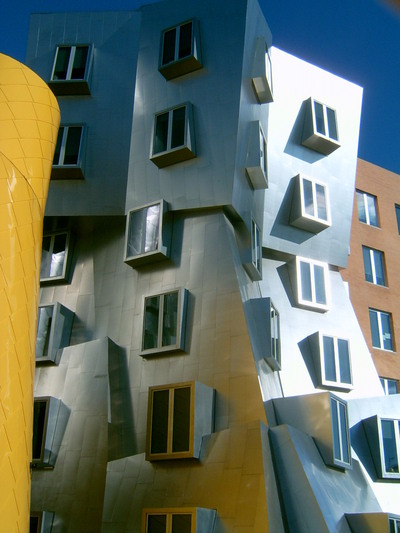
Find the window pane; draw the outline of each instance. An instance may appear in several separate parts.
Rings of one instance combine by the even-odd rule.
[[[172,528],[171,533],[191,533],[191,524],[192,518],[190,514],[173,514],[172,517]]]
[[[364,195],[362,192],[358,191],[357,190],[356,195],[359,221],[365,223],[367,222],[366,217],[365,205],[364,200]]]
[[[376,311],[370,309],[369,311],[372,342],[373,347],[381,348],[381,347],[378,322],[378,316]]]
[[[39,308],[38,319],[37,333],[36,344],[36,357],[44,357],[48,355],[48,351],[50,335],[53,312],[53,306],[47,306]]]
[[[260,134],[260,165],[266,177],[267,173],[267,148],[265,138],[260,128],[259,136]]]
[[[33,429],[32,454],[33,460],[42,460],[42,448],[44,444],[45,430],[46,415],[47,407],[47,401],[34,401]]]
[[[172,293],[164,295],[163,319],[162,340],[162,346],[168,346],[175,345],[177,341],[177,328],[178,306],[178,291]]]
[[[323,339],[324,369],[325,367],[325,379],[329,381],[337,381],[335,362],[334,343],[334,339],[331,337],[324,336]]]
[[[279,315],[275,309],[271,305],[271,330],[272,352],[272,356],[280,363],[280,352],[279,329]]]
[[[395,209],[397,224],[398,232],[400,235],[400,207],[399,205],[395,205]]]
[[[316,303],[322,304],[326,304],[325,280],[324,275],[324,271],[323,267],[314,264],[315,291],[315,297]]]
[[[147,526],[146,533],[166,533],[166,518],[167,518],[166,514],[162,514],[164,515],[148,515],[147,520]]]
[[[376,209],[376,204],[375,197],[371,195],[366,195],[368,213],[369,217],[369,224],[373,226],[378,226],[377,214]]]
[[[349,456],[347,426],[346,409],[345,405],[339,402],[338,404],[339,408],[340,428],[341,435],[342,453],[342,460],[346,463],[350,463]]]
[[[326,107],[328,126],[329,137],[334,140],[338,140],[337,130],[336,119],[336,115],[334,110],[328,107]]]
[[[301,289],[301,295],[302,299],[308,301],[312,301],[311,280],[310,264],[305,262],[300,262]]]
[[[383,258],[383,254],[382,252],[377,250],[373,250],[374,264],[375,268],[376,284],[380,285],[385,286],[385,278],[384,271]]]
[[[171,149],[184,145],[185,141],[185,123],[186,107],[180,107],[180,108],[173,110],[173,121],[172,128],[171,145]]]
[[[75,165],[78,163],[80,143],[81,139],[82,128],[80,126],[76,127],[71,127],[71,125],[68,129],[67,140],[66,142],[64,159],[63,163],[66,165]]]
[[[390,473],[399,473],[399,468],[395,434],[394,421],[392,420],[382,420],[381,423],[383,443],[384,459],[384,464],[385,472]]]
[[[185,24],[180,27],[179,49],[178,60],[188,56],[192,55],[192,22],[188,22],[190,23]]]
[[[159,312],[159,296],[153,296],[155,297],[146,298],[145,303],[144,335],[143,344],[143,348],[144,350],[158,347],[158,334]]]
[[[162,152],[167,150],[168,132],[169,112],[156,116],[156,126],[155,130],[154,141],[153,152],[156,153]]]
[[[128,238],[127,241],[127,257],[138,255],[144,253],[144,245],[146,229],[146,219],[147,209],[142,209],[140,210],[131,212],[129,215]]]
[[[314,211],[313,190],[312,183],[310,180],[304,179],[302,180],[303,184],[304,204],[304,208],[307,215],[313,216],[315,215]]]
[[[172,28],[174,29],[169,30],[164,33],[163,47],[163,51],[162,64],[163,65],[167,64],[175,60],[175,52],[176,32],[176,28]]]
[[[84,79],[85,76],[86,64],[88,53],[88,46],[76,46],[74,61],[71,75],[71,79]]]
[[[51,261],[51,254],[50,250],[51,246],[51,236],[43,236],[42,247],[41,265],[40,270],[40,278],[45,278],[49,277]]]
[[[53,165],[57,165],[61,164],[60,159],[60,155],[64,131],[64,127],[60,127],[58,133],[57,141],[54,155],[53,164]]]
[[[392,350],[393,348],[392,342],[391,327],[390,315],[387,313],[382,312],[380,313],[381,317],[382,334],[383,338],[383,348],[387,350]]]
[[[320,103],[316,102],[314,102],[315,117],[316,127],[317,132],[324,135],[326,134],[325,127],[324,118],[323,107]]]
[[[39,528],[39,517],[37,516],[30,516],[30,524],[29,533],[40,533]]]
[[[387,386],[388,394],[397,394],[398,390],[397,381],[395,380],[388,379],[387,382]]]
[[[315,184],[316,195],[317,207],[317,215],[319,219],[327,221],[327,209],[326,202],[325,187],[319,184]]]
[[[339,364],[340,378],[340,382],[343,383],[351,384],[351,373],[350,364],[349,345],[348,340],[338,339],[338,352]]]
[[[190,387],[185,387],[183,388],[178,388],[174,390],[174,400],[173,423],[173,437],[172,452],[178,452],[189,451],[190,445],[190,399],[191,391]]]
[[[67,242],[67,233],[60,234],[54,235],[53,239],[53,249],[51,258],[50,273],[50,277],[58,277],[63,275]]]
[[[67,75],[68,66],[71,49],[70,47],[59,47],[57,53],[57,57],[53,75],[53,80],[65,80]]]
[[[373,283],[372,267],[370,253],[370,249],[366,247],[362,246],[363,253],[364,265],[365,277],[366,281]]]
[[[337,406],[338,402],[331,398],[331,407],[332,425],[333,447],[334,454],[334,458],[341,461],[340,445],[339,426],[338,411]]]
[[[147,209],[146,218],[146,229],[145,246],[144,251],[149,252],[157,249],[158,247],[159,228],[160,218],[160,203],[155,205],[151,206]]]
[[[157,391],[153,391],[152,414],[151,439],[151,453],[155,454],[158,453],[167,453],[168,433],[168,424],[169,402],[169,390],[159,390]]]

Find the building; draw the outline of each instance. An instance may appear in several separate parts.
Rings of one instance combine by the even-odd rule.
[[[228,18],[224,1],[169,0],[124,13],[39,14],[31,18],[27,63],[47,81],[58,98],[62,116],[45,219],[36,361],[32,513],[55,531],[213,532],[316,531],[388,531],[400,521],[398,467],[388,464],[389,450],[399,456],[400,398],[385,395],[339,270],[347,266],[363,89],[273,47],[271,33],[256,0],[232,0]]]

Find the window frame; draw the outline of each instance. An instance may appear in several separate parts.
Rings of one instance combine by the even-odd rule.
[[[379,447],[380,458],[381,462],[381,473],[383,479],[400,479],[400,420],[385,417],[381,417],[377,416],[378,425]],[[386,469],[385,453],[384,444],[382,424],[383,421],[393,423],[395,443],[397,459],[398,472],[388,472]]]
[[[262,279],[262,234],[259,226],[256,222],[254,218],[252,218],[251,223],[251,235],[252,257],[252,263],[254,267],[259,274]]]
[[[62,347],[63,348],[69,345],[74,317],[74,313],[58,302],[51,304],[40,305],[38,309],[37,332],[35,354],[35,358],[36,364],[45,363],[53,363],[58,364],[61,356]],[[38,355],[38,344],[41,310],[51,307],[52,311],[50,325],[47,325],[46,330],[46,339],[43,343],[48,346],[45,355]]]
[[[340,141],[337,114],[336,109],[312,97],[305,101],[305,114],[303,128],[302,145],[325,155],[328,155],[340,147]],[[319,130],[317,119],[316,104],[322,107],[323,132]],[[335,136],[330,134],[330,122],[328,110],[331,112],[334,122]]]
[[[55,180],[60,179],[84,179],[83,159],[84,149],[86,138],[86,124],[61,124],[59,129],[56,148],[57,148],[60,135],[62,131],[58,163],[55,163],[56,152],[55,152],[52,166],[51,179]],[[67,145],[69,132],[71,128],[80,128],[81,131],[80,136],[78,152],[76,155],[76,163],[64,163],[66,146]]]
[[[267,140],[260,121],[254,121],[249,124],[249,131],[248,146],[246,160],[246,165],[245,169],[251,185],[254,190],[264,189],[268,189],[268,161]]]
[[[400,517],[391,515],[391,516],[388,517],[389,525],[389,533],[399,533],[400,531]]]
[[[395,204],[395,211],[397,226],[398,233],[400,236],[400,206],[399,204]]]
[[[272,62],[269,48],[264,38],[265,37],[257,37],[255,44],[255,48],[252,72],[252,82],[256,97],[259,104],[263,104],[273,102],[273,75]]]
[[[387,287],[387,280],[386,267],[385,256],[384,252],[368,246],[362,245],[363,259],[365,279],[368,283],[384,287]],[[382,273],[382,283],[379,283],[377,273],[377,260],[379,265],[379,260],[380,258]],[[372,279],[368,279],[367,266],[370,266],[371,276]],[[368,252],[368,256],[369,264],[366,264],[366,255]]]
[[[319,336],[320,357],[321,371],[321,386],[331,389],[351,390],[353,387],[353,381],[351,359],[350,341],[334,335],[327,334],[323,332],[318,332]],[[337,378],[335,381],[327,379],[326,374],[326,363],[324,343],[324,338],[328,338],[333,339],[335,373]],[[348,364],[350,376],[350,382],[342,381],[341,378],[341,368],[339,346],[339,341],[346,342],[347,344]]]
[[[373,227],[380,228],[380,223],[378,209],[377,196],[366,192],[356,188],[356,198],[358,218],[359,222],[367,225]],[[375,212],[376,224],[371,222],[371,215],[368,202],[368,198],[371,198],[373,201],[374,210]],[[359,206],[362,201],[365,215],[365,221],[360,218],[361,217],[360,213]]]
[[[371,336],[371,341],[373,348],[390,352],[395,352],[395,346],[393,325],[392,316],[390,312],[380,310],[373,308],[369,308],[369,313]],[[390,342],[391,348],[385,348],[384,346],[385,338],[384,340],[385,333],[383,332],[382,319],[383,316],[387,316],[389,323]],[[379,347],[374,344],[373,328],[372,326],[371,315],[372,313],[376,313],[377,319],[376,318],[377,323],[379,340]]]
[[[304,308],[317,311],[326,312],[330,307],[330,296],[329,273],[329,269],[327,263],[299,256],[296,256],[295,261],[296,291],[297,305]],[[304,295],[302,278],[301,273],[301,263],[309,264],[311,296],[311,300],[305,299]],[[317,301],[317,293],[315,283],[315,270],[317,267],[322,269],[324,286],[325,303]]]
[[[380,381],[385,394],[385,395],[389,395],[398,394],[399,392],[398,380],[390,378],[382,377],[380,375]],[[389,389],[389,383],[391,383],[395,384],[396,392],[390,392]]]
[[[351,452],[350,433],[348,415],[347,402],[330,393],[331,422],[332,426],[333,461],[335,465],[341,468],[347,468],[351,467]],[[338,430],[339,450],[335,449],[335,437],[334,412],[336,411]],[[340,406],[344,407],[345,426],[343,431],[340,413]],[[345,448],[347,450],[348,462],[345,458]],[[335,456],[338,451],[339,457]]]
[[[55,276],[47,275],[42,277],[42,267],[40,274],[40,284],[43,285],[57,284],[58,283],[66,282],[69,271],[70,255],[71,257],[72,239],[71,232],[68,230],[56,230],[51,232],[47,232],[43,235],[42,250],[42,255],[41,266],[43,262],[43,245],[46,238],[50,237],[50,244],[48,252],[51,257],[53,254],[52,250],[54,249],[54,242],[57,236],[62,235],[66,235],[66,240],[65,245],[63,266],[61,274]],[[51,274],[51,268],[52,262],[50,259],[49,270],[49,274]]]
[[[271,300],[269,298],[269,308],[270,330],[270,341],[271,343],[270,356],[266,357],[266,361],[273,370],[281,370],[281,345],[280,322],[280,315],[277,309]]]
[[[304,174],[299,174],[294,178],[295,182],[294,186],[295,190],[293,196],[290,220],[291,225],[310,232],[317,233],[332,226],[330,203],[329,192],[328,185],[324,182]],[[322,188],[323,192],[326,215],[326,220],[318,215],[318,188]],[[312,202],[311,203],[313,214],[307,212],[305,185],[305,181],[310,182],[311,186]]]
[[[89,86],[91,69],[93,58],[93,45],[88,43],[80,43],[72,44],[65,43],[57,45],[52,67],[49,85],[53,92],[56,96],[77,95],[91,95]],[[83,78],[71,78],[77,48],[83,48],[83,47],[87,48],[87,53],[84,74]],[[54,79],[55,70],[60,49],[64,49],[69,47],[70,51],[65,79]]]

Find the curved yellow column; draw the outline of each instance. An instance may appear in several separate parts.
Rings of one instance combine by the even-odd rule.
[[[27,67],[7,56],[0,54],[0,511],[1,531],[26,533],[28,529],[30,493],[30,465],[32,450],[33,388],[35,360],[35,345],[43,217],[60,117],[57,101],[45,83]]]

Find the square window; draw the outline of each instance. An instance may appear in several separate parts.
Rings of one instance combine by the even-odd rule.
[[[364,246],[362,246],[364,264],[364,268],[365,276],[366,281],[377,285],[386,286],[385,265],[383,252],[375,249]]]
[[[256,41],[252,77],[253,86],[258,100],[260,104],[273,102],[272,66],[271,59],[268,47],[263,37],[259,37]]]
[[[92,56],[92,46],[85,44],[78,45],[61,45],[57,47],[50,81],[49,85],[53,92],[56,96],[71,95],[90,95],[89,78]]]
[[[302,145],[312,149],[325,155],[328,155],[340,147],[337,123],[336,111],[332,108],[309,97],[305,104],[305,113],[303,129]]]
[[[324,312],[328,310],[330,302],[330,294],[328,280],[328,265],[322,262],[308,259],[301,257],[296,257],[289,267],[297,305],[301,307]]]
[[[144,264],[169,258],[171,234],[171,225],[169,220],[167,220],[167,203],[163,201],[159,202],[135,209],[129,211],[127,217],[125,248],[125,256],[124,261],[134,267]]]
[[[187,383],[154,387],[149,388],[148,420],[147,433],[146,460],[152,461],[159,460],[185,458],[200,458],[201,444],[204,435],[211,434],[213,430],[214,390],[197,382]]]
[[[393,379],[380,377],[380,381],[383,389],[385,393],[385,395],[397,394],[398,392],[398,381]]]
[[[356,195],[358,211],[358,215],[359,221],[364,223],[375,227],[379,227],[378,215],[377,208],[377,200],[376,196],[357,190]]]
[[[370,308],[369,311],[370,323],[372,340],[372,344],[374,348],[391,351],[394,351],[394,343],[392,329],[392,321],[391,314],[386,312]]]
[[[249,129],[249,140],[246,163],[246,171],[253,189],[264,189],[268,188],[267,157],[267,142],[263,130],[259,121],[250,122]]]
[[[348,340],[325,334],[317,331],[316,333],[308,337],[318,381],[319,387],[324,388],[342,390],[348,390],[352,389],[352,377],[350,348]]]
[[[294,180],[294,189],[291,209],[290,224],[304,230],[317,233],[325,229],[331,225],[330,205],[327,185],[312,178],[298,174]]]
[[[191,159],[196,158],[192,107],[190,102],[182,105],[166,110],[155,115],[152,139],[152,146],[150,160],[160,168]]]
[[[84,126],[80,125],[62,125],[59,129],[53,162],[51,177],[53,179],[81,179],[84,177],[83,172],[83,150]]]
[[[70,233],[66,231],[43,235],[40,277],[40,284],[47,284],[67,281],[69,261],[70,243]]]
[[[161,37],[161,50],[160,55],[159,70],[166,80],[170,80],[197,70],[202,68],[199,27],[198,21],[194,19],[185,22],[177,26],[163,30]]]
[[[142,348],[141,355],[145,356],[158,353],[173,351],[184,351],[185,347],[185,331],[187,299],[187,289],[180,288],[175,290],[152,296],[146,297],[144,301],[144,314],[143,327]]]
[[[39,307],[38,314],[36,345],[36,363],[45,362],[53,362],[58,364],[62,348],[69,345],[74,315],[74,313],[59,303]]]
[[[337,466],[350,466],[351,462],[350,447],[349,429],[347,409],[347,404],[331,394],[331,411],[332,427],[333,445],[334,461]]]

